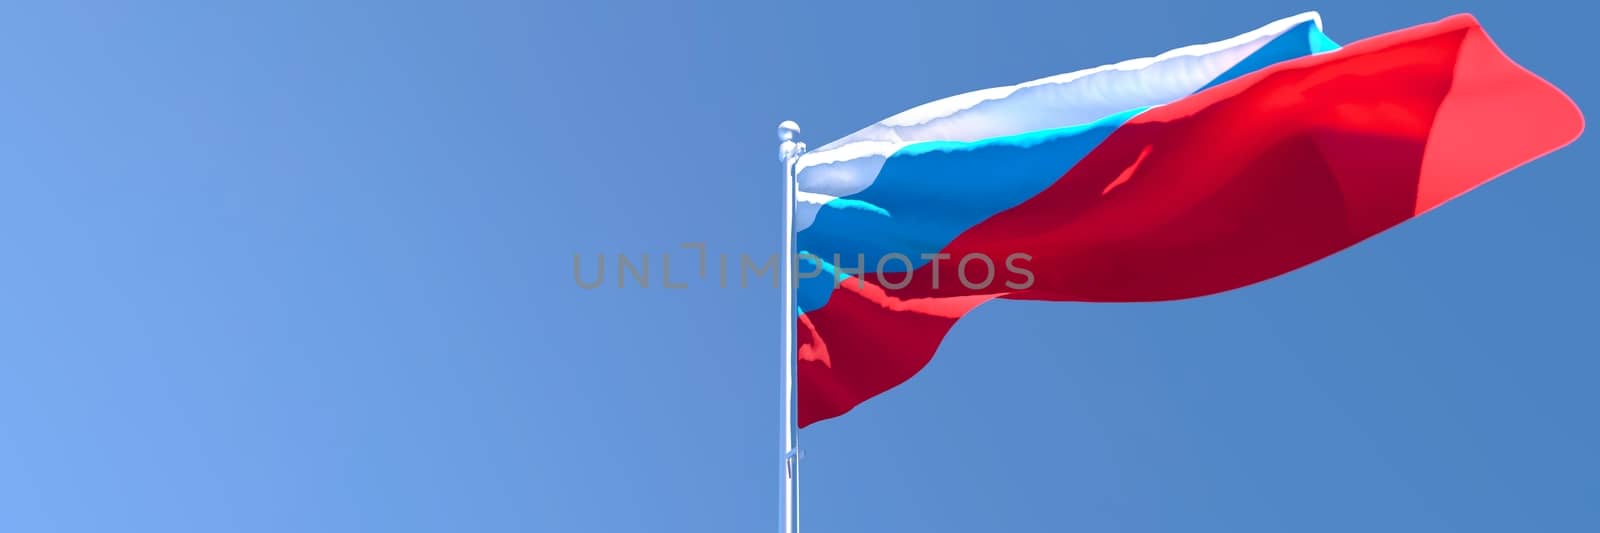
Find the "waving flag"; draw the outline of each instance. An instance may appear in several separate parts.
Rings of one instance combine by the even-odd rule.
[[[798,186],[796,224],[802,275],[797,287],[799,426],[834,417],[910,378],[929,362],[946,332],[964,313],[994,298],[1094,302],[1158,301],[1197,297],[1253,284],[1314,262],[1426,211],[1574,140],[1582,130],[1582,114],[1562,92],[1510,61],[1467,14],[1341,46],[1324,36],[1316,13],[1281,20],[1232,39],[1016,85],[967,93],[912,108],[802,156],[794,163]]]

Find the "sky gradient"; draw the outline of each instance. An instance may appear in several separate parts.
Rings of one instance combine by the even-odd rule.
[[[265,4],[61,2],[13,7],[0,23],[0,381],[0,532],[761,531],[776,529],[780,302],[771,286],[722,288],[690,277],[697,242],[711,254],[766,256],[780,247],[782,183],[774,126],[791,118],[814,147],[920,102],[1227,37],[1311,8],[1339,43],[1470,11],[1514,60],[1566,91],[1583,109],[1600,100],[1600,77],[1579,37],[1592,31],[1595,7],[1555,2],[961,2],[809,3],[287,2]],[[1600,530],[1600,438],[1594,300],[1600,299],[1596,154],[1586,137],[1405,225],[1295,273],[1218,297],[1158,304],[990,303],[959,322],[924,373],[844,417],[802,431],[805,531],[1574,532]],[[671,257],[680,290],[576,286],[572,254]]]

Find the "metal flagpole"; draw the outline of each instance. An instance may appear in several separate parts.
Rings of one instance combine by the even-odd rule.
[[[782,484],[782,532],[787,533],[799,533],[799,460],[797,427],[795,421],[796,377],[795,373],[796,357],[796,315],[794,276],[795,267],[794,260],[795,247],[794,214],[797,186],[795,168],[798,157],[806,151],[805,144],[797,140],[800,128],[794,121],[785,121],[779,124],[780,158],[784,165],[785,176],[784,245],[778,268],[783,290],[783,377],[781,406],[782,410],[781,480]]]

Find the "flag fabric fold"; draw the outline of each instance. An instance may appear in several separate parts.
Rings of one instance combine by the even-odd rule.
[[[1257,283],[1321,259],[1440,205],[1511,169],[1569,144],[1583,130],[1582,114],[1566,95],[1505,57],[1470,15],[1460,15],[1338,47],[1322,33],[1320,17],[1306,13],[1224,41],[1014,86],[970,93],[914,108],[804,155],[796,164],[798,246],[802,255],[797,298],[799,426],[835,417],[911,378],[928,363],[947,331],[968,311],[994,298],[1089,302],[1161,301],[1202,296]]]

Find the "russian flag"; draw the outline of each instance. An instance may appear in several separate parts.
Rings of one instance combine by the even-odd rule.
[[[1308,12],[1224,41],[1176,49],[1160,55],[947,98],[892,116],[796,159],[799,278],[797,288],[798,425],[836,417],[914,376],[931,359],[946,332],[963,314],[994,298],[1112,303],[1196,298],[1257,283],[1319,260],[1446,202],[1509,170],[1572,142],[1584,127],[1581,112],[1565,94],[1506,58],[1470,15],[1459,15],[1339,47],[1322,33],[1320,17]]]

